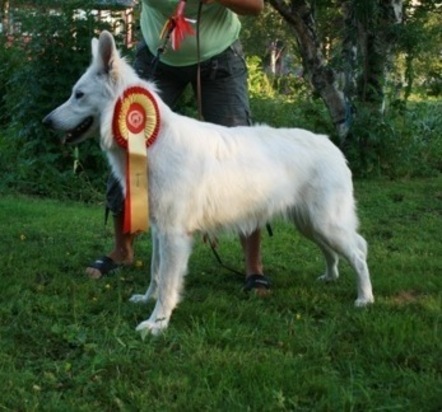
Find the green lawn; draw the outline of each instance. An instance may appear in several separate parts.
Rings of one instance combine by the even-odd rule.
[[[0,303],[0,410],[14,411],[430,411],[442,411],[442,178],[389,182],[391,181],[358,181],[355,188],[361,222],[361,232],[369,242],[369,260],[376,302],[368,309],[354,309],[353,302],[356,297],[355,278],[348,265],[342,264],[340,281],[332,284],[316,282],[324,267],[318,250],[283,223],[273,224],[274,237],[264,237],[265,266],[274,283],[272,296],[262,299],[241,292],[242,278],[221,268],[208,247],[198,240],[190,264],[184,299],[173,315],[169,328],[163,336],[142,340],[133,328],[150,314],[153,304],[143,307],[127,302],[132,293],[144,292],[148,282],[150,239],[146,234],[136,243],[137,265],[114,276],[97,281],[89,280],[83,273],[85,264],[109,249],[112,242],[111,226],[103,227],[103,206],[69,203],[8,195],[0,198]],[[241,271],[241,255],[236,238],[221,236],[218,250],[225,263]]]

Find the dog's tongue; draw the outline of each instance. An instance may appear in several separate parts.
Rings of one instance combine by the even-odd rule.
[[[72,132],[68,132],[61,138],[61,142],[63,145],[70,144],[75,138]]]
[[[65,136],[63,137],[62,142],[64,144],[69,144],[73,143],[78,140],[88,131],[91,126],[93,122],[93,118],[92,117],[88,117],[80,124],[75,128],[67,132]]]

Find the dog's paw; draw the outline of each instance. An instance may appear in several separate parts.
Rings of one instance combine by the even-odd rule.
[[[150,319],[142,322],[136,327],[136,331],[140,333],[143,340],[146,336],[150,334],[156,336],[157,336],[167,329],[168,323],[168,319],[164,318],[153,320]]]
[[[129,301],[133,303],[140,304],[146,304],[149,300],[149,296],[145,294],[135,294],[130,297]]]
[[[317,278],[317,281],[322,282],[333,282],[337,280],[338,278],[339,277],[335,275],[331,276],[329,274],[325,274],[320,276]]]
[[[372,296],[367,296],[369,297],[365,297],[356,299],[355,303],[355,307],[361,308],[373,303],[374,303],[374,297]]]

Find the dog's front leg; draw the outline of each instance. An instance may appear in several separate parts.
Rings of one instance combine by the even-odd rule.
[[[160,258],[158,274],[158,295],[155,307],[149,319],[139,324],[136,330],[145,335],[151,332],[154,336],[167,328],[172,312],[178,303],[180,298],[180,294],[183,284],[183,280],[186,273],[188,260],[191,252],[192,242],[192,237],[183,232],[174,232],[172,233],[159,233],[158,238],[159,254]]]
[[[156,299],[157,297],[158,282],[160,261],[159,246],[159,238],[155,227],[151,227],[152,241],[152,247],[151,260],[150,271],[151,269],[150,278],[150,283],[148,288],[145,294],[135,294],[131,296],[130,301],[134,303],[139,303],[143,304],[147,303],[151,299]]]

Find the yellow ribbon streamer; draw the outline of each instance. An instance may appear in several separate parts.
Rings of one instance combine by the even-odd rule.
[[[148,167],[146,151],[146,146],[143,132],[136,134],[129,133],[128,140],[127,172],[126,181],[127,193],[125,201],[125,232],[136,233],[147,231],[149,226],[148,221],[149,212],[148,197],[148,178],[147,173]]]

